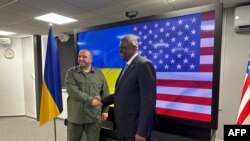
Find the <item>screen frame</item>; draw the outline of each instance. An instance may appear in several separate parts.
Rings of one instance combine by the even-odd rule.
[[[158,123],[156,129],[157,130],[161,131],[165,131],[166,127],[165,126],[169,124],[189,126],[193,126],[198,128],[209,129],[215,129],[215,131],[218,127],[218,123],[219,101],[219,95],[220,73],[221,51],[222,29],[222,21],[223,7],[222,3],[218,3],[214,4],[185,9],[171,12],[169,12],[157,15],[145,17],[118,22],[101,25],[85,28],[75,29],[74,32],[74,36],[75,54],[76,58],[75,61],[77,65],[77,38],[78,40],[77,34],[80,32],[91,31],[114,27],[123,26],[130,24],[135,24],[143,22],[149,22],[149,21],[180,16],[211,11],[215,11],[215,16],[214,49],[213,72],[213,83],[212,87],[213,87],[212,95],[213,101],[211,107],[212,105],[211,118],[211,122],[194,121],[194,120],[185,119],[174,117],[169,117],[158,115],[157,116]],[[163,123],[165,124],[160,124]]]

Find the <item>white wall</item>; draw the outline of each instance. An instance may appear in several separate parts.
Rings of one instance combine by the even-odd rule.
[[[47,44],[48,36],[44,36],[46,35],[42,36],[41,37],[42,51],[42,67],[43,71],[42,69],[42,74],[44,77],[44,71],[45,61],[47,48]]]
[[[1,69],[0,78],[0,116],[9,116],[26,115],[31,117],[36,118],[36,100],[35,85],[34,62],[34,51],[33,36],[28,36],[21,38],[11,38],[12,42],[10,48],[15,49],[15,58],[11,59],[6,59],[3,55],[4,51],[7,47],[0,46],[0,71]]]
[[[0,43],[0,71],[1,69],[0,78],[0,116],[7,116],[26,115],[37,119],[36,102],[35,79],[34,49],[33,36],[28,36],[21,38],[12,38],[12,43],[10,47],[15,50],[15,59],[6,59],[4,56],[4,50],[8,47],[3,47]],[[64,108],[63,113],[58,117],[63,119],[67,117],[67,101],[67,94],[64,89],[62,93],[63,97],[63,104]],[[42,63],[44,69],[44,65],[47,45],[47,36],[42,36],[42,56],[43,58]]]
[[[63,111],[58,117],[63,119],[67,118],[67,101],[68,95],[66,91],[66,89],[62,89],[62,93],[63,105]]]
[[[25,115],[35,118],[36,118],[37,113],[36,110],[36,100],[35,81],[35,74],[34,55],[34,51],[33,36],[30,36],[22,38],[22,47],[23,55],[22,59],[23,63],[23,76],[24,90],[25,108]]]
[[[241,93],[246,72],[247,63],[250,52],[250,32],[246,33],[235,33],[233,25],[234,21],[234,8],[224,10],[223,29],[223,33],[222,38],[223,36],[222,45],[221,68],[220,91],[220,101],[219,105],[220,109],[219,116],[219,121],[217,133],[217,139],[223,139],[224,129],[224,124],[236,124],[236,122],[240,101]]]
[[[23,74],[22,49],[22,42],[20,38],[12,38],[12,43],[10,47],[15,50],[15,57],[12,59],[7,59],[3,57],[5,46],[4,48],[1,44],[0,47],[1,48],[0,55],[0,85],[0,116],[25,115],[24,87],[23,78]]]

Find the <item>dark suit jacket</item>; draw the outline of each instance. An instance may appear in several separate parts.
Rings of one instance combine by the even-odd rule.
[[[138,55],[134,59],[129,66],[121,79],[120,80],[120,75],[116,82],[115,95],[110,95],[102,99],[103,104],[106,105],[114,103],[115,107],[114,106],[114,111],[115,121],[119,135],[123,138],[126,137],[133,137],[138,134],[144,137],[149,137],[152,129],[153,119],[155,110],[156,102],[156,73],[152,63],[148,60]]]

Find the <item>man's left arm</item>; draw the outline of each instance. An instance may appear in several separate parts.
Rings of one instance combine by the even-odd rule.
[[[151,135],[150,134],[152,129],[153,124],[153,120],[155,112],[156,102],[156,73],[152,63],[148,62],[147,62],[140,65],[139,70],[138,78],[140,91],[140,108],[139,119],[139,123],[137,131],[137,135],[139,135],[146,138]]]

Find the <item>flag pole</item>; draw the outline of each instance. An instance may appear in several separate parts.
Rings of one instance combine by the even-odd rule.
[[[55,141],[57,141],[57,137],[56,126],[56,118],[54,118],[54,129]]]
[[[54,118],[54,133],[55,141],[57,141],[57,137],[56,126],[56,118]],[[51,23],[48,24],[50,25],[48,26],[53,27],[53,24]]]

